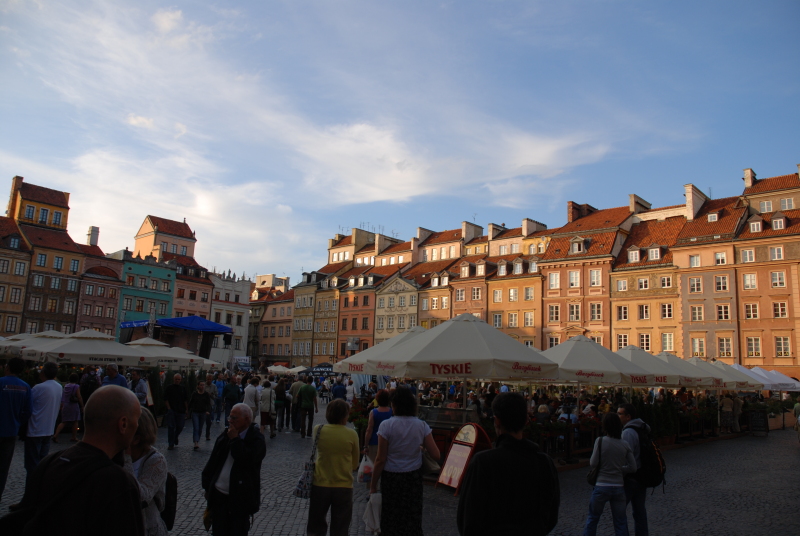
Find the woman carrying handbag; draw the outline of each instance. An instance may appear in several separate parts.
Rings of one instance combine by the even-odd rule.
[[[636,462],[629,444],[621,439],[622,425],[619,416],[615,413],[608,413],[603,416],[602,425],[606,435],[596,440],[590,462],[591,470],[587,478],[594,487],[590,500],[589,511],[584,531],[584,536],[595,536],[598,523],[606,503],[610,503],[611,512],[616,536],[629,536],[626,512],[626,498],[624,488],[624,475],[636,471]]]

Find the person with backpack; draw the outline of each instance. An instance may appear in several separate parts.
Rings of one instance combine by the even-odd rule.
[[[153,447],[157,437],[157,426],[154,418],[149,411],[142,411],[138,423],[138,427],[129,448],[125,451],[125,462],[124,469],[137,480],[142,506],[146,536],[168,536],[168,531],[166,525],[160,513],[165,509],[166,484],[168,472],[166,459],[158,450]]]
[[[623,425],[622,438],[631,447],[638,471],[625,477],[625,487],[626,503],[632,504],[632,513],[635,525],[635,536],[649,536],[649,531],[645,504],[646,494],[646,487],[641,474],[643,466],[642,446],[649,447],[648,441],[650,433],[650,427],[637,417],[636,409],[631,403],[625,403],[618,407],[617,412]],[[651,467],[645,467],[645,470],[650,471]]]
[[[543,536],[549,533],[557,524],[560,501],[560,488],[558,475],[552,460],[548,455],[540,451],[538,445],[524,438],[522,431],[528,421],[526,400],[519,392],[498,393],[492,403],[493,420],[497,435],[494,449],[481,451],[473,456],[463,478],[457,513],[458,532],[463,536],[484,536],[488,534],[520,534]]]

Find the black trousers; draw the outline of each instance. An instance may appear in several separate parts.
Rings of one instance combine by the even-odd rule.
[[[250,527],[250,516],[232,512],[232,507],[236,505],[230,500],[229,496],[218,491],[212,484],[211,493],[208,502],[208,507],[211,512],[212,524],[212,536],[246,536]]]

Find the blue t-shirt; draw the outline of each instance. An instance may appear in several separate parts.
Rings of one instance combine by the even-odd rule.
[[[218,379],[213,382],[213,383],[216,387],[218,391],[218,396],[221,400],[223,393],[223,389],[226,384],[226,382],[222,380]]]
[[[342,400],[346,399],[346,387],[338,382],[332,389],[331,393],[334,399],[342,399]]]
[[[369,441],[369,445],[378,445],[378,430],[382,422],[392,417],[392,412],[391,407],[388,412],[381,412],[376,408],[372,410],[373,425],[373,429],[372,434]]]
[[[117,376],[113,379],[108,375],[103,378],[102,385],[117,385],[127,389],[128,388],[127,381],[121,374],[117,374]]]
[[[18,434],[20,425],[29,418],[31,411],[31,388],[26,382],[13,375],[9,375],[0,378],[0,437],[13,437]]]

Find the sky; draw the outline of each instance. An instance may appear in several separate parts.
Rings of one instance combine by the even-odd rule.
[[[692,183],[714,198],[741,195],[743,168],[753,168],[759,178],[796,173],[800,155],[800,3],[793,1],[740,2],[526,1],[357,1],[159,2],[38,1],[0,0],[0,180],[20,175],[28,182],[70,192],[70,234],[81,243],[90,224],[100,227],[100,245],[107,253],[133,246],[133,237],[147,214],[188,222],[197,235],[196,259],[208,268],[249,274],[277,273],[298,282],[301,273],[324,266],[328,239],[357,227],[409,240],[420,226],[433,230],[458,229],[463,221],[517,227],[526,216],[556,228],[566,223],[567,200],[605,208],[628,205],[628,194],[636,193],[656,207],[683,203],[683,184]]]

